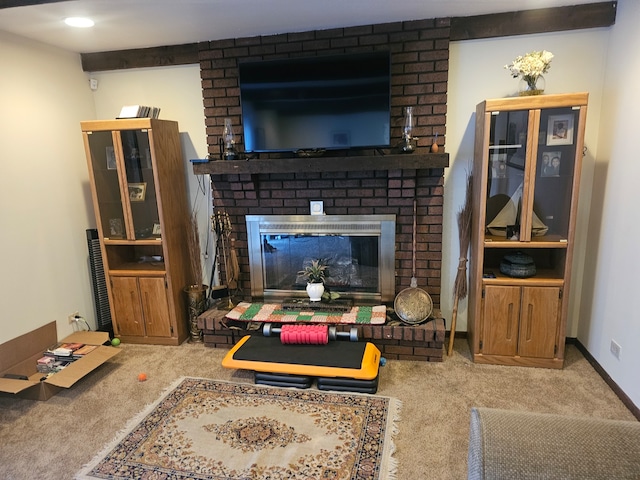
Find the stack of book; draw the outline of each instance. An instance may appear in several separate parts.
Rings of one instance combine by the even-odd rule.
[[[141,105],[130,105],[128,106],[123,106],[119,115],[117,118],[121,119],[128,118],[152,118],[157,119],[160,112],[160,108]]]
[[[60,343],[44,352],[44,357],[49,357],[53,358],[57,361],[65,361],[70,362],[80,358],[97,348],[97,345],[89,345],[81,343]]]

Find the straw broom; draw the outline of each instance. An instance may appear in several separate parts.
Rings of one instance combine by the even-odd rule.
[[[470,242],[472,207],[472,181],[473,177],[470,173],[467,178],[465,203],[459,211],[457,215],[457,219],[459,234],[460,253],[459,262],[454,285],[454,302],[448,349],[447,354],[452,355],[455,332],[459,300],[466,298],[467,292],[467,256]]]

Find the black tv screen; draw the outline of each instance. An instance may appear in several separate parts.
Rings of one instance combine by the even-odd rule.
[[[241,63],[239,67],[239,78],[245,150],[249,152],[281,152],[309,150],[388,147],[390,143],[390,58],[389,51],[331,56],[309,57]]]

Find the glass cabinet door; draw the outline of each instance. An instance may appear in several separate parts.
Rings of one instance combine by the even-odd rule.
[[[570,218],[571,200],[576,158],[577,129],[579,111],[571,108],[543,109],[540,114],[533,208],[538,217],[547,229],[545,234],[548,241],[567,241]]]
[[[506,111],[502,112],[494,112],[491,117],[490,131],[486,210],[486,235],[506,239],[518,240],[522,216],[523,194],[525,179],[527,153],[527,133],[530,121],[528,111]]]
[[[133,238],[137,240],[160,237],[160,226],[156,194],[148,132],[144,130],[122,130],[120,134],[128,198],[130,207]]]
[[[97,131],[89,134],[87,138],[91,154],[91,164],[97,196],[98,208],[100,215],[99,219],[104,237],[111,239],[126,239],[126,225],[120,185],[116,155],[112,133],[108,131]]]
[[[108,239],[139,240],[157,238],[161,237],[159,217],[148,132],[144,130],[125,130],[117,132],[103,131],[92,132],[87,136],[91,155],[91,161],[103,234]]]

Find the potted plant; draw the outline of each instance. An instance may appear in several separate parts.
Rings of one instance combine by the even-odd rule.
[[[320,301],[324,292],[324,283],[326,272],[328,267],[321,258],[310,261],[312,262],[297,273],[299,275],[307,279],[307,285],[306,290],[311,301]]]

